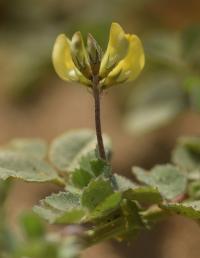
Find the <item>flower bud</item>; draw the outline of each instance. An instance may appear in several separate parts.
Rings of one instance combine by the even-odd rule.
[[[88,34],[87,43],[87,48],[89,59],[89,60],[91,67],[93,75],[97,75],[99,72],[102,56],[102,50],[98,43],[97,42],[91,34]]]
[[[85,48],[81,33],[80,32],[76,32],[73,36],[71,42],[71,47],[72,57],[74,62],[76,66],[79,70],[85,77],[90,79],[91,77],[91,70],[88,57],[87,52]]]

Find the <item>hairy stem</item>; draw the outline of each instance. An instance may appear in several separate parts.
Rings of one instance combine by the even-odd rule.
[[[97,140],[98,148],[99,155],[101,159],[106,160],[106,156],[105,151],[102,134],[101,124],[100,107],[100,93],[99,84],[99,80],[98,76],[93,76],[93,92],[95,108],[95,124]]]

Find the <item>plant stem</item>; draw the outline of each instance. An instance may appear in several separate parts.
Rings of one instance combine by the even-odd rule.
[[[87,237],[85,239],[87,244],[85,246],[86,248],[94,245],[106,240],[112,239],[113,237],[117,237],[124,234],[127,230],[126,225],[125,227],[125,222],[124,218],[119,218],[115,220],[117,221],[110,222],[93,230],[89,230],[87,233]]]
[[[99,79],[97,75],[94,75],[93,78],[93,92],[95,108],[95,124],[97,140],[98,148],[99,155],[101,159],[106,160],[106,156],[105,151],[102,134],[101,124],[100,107],[100,94],[99,83]]]

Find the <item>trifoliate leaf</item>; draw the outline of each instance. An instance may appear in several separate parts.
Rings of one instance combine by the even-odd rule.
[[[18,138],[20,139],[15,139],[11,141],[5,146],[3,147],[7,150],[11,150],[11,151],[20,153],[32,156],[40,159],[44,159],[47,154],[47,144],[44,140],[35,138],[31,139],[25,138]]]
[[[8,151],[0,151],[0,179],[7,180],[5,179],[12,178],[16,178],[31,182],[45,182],[56,181],[60,180],[56,172],[50,165],[43,161],[34,157],[30,157],[29,155],[22,155],[24,154]]]
[[[190,218],[195,219],[200,219],[200,201],[187,201],[189,202],[177,203],[165,204],[161,205],[161,209],[162,208],[170,212],[177,214],[183,215]]]
[[[34,212],[35,212],[40,216],[46,219],[51,223],[62,223],[67,224],[76,223],[80,222],[85,213],[81,206],[80,205],[79,196],[71,193],[69,192],[61,192],[57,194],[53,194],[40,201],[40,205],[34,207]]]
[[[164,198],[169,199],[169,200],[174,198],[184,193],[186,189],[186,185],[187,181],[186,176],[182,173],[181,173],[179,169],[174,166],[170,165],[158,165],[151,169],[149,173],[142,169],[137,167],[133,168],[133,172],[137,179],[139,181],[147,185],[149,185],[157,188]]]
[[[51,161],[59,170],[64,171],[71,171],[78,167],[79,163],[82,157],[95,150],[97,144],[96,137],[95,133],[93,131],[85,129],[86,130],[79,130],[68,132],[59,137],[54,140],[50,147],[50,159]],[[108,138],[109,137],[104,136],[104,142],[105,146],[109,147],[110,146],[110,142]]]
[[[108,180],[102,178],[98,178],[96,179],[91,181],[89,185],[84,189],[81,200],[82,205],[87,208],[91,211],[93,210],[102,202],[109,196],[113,193],[113,190],[111,184]]]
[[[124,194],[125,197],[130,200],[134,200],[140,202],[138,203],[152,204],[159,203],[162,201],[162,197],[160,193],[156,188],[150,187],[138,187],[136,188],[127,190]]]

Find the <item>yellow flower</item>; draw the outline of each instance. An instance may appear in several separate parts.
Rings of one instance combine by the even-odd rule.
[[[94,77],[98,79],[99,84],[102,89],[104,89],[117,84],[133,80],[139,75],[144,66],[145,60],[143,48],[140,39],[135,35],[130,35],[125,33],[119,24],[115,23],[112,23],[110,33],[108,45],[104,55],[100,47],[94,38],[89,34],[87,42],[87,49],[85,46],[80,32],[76,32],[70,41],[64,34],[58,36],[54,45],[52,57],[55,70],[62,80],[78,82],[89,87],[92,87]]]
[[[57,37],[54,47],[52,57],[55,70],[60,78],[67,81],[72,81],[79,82],[85,85],[90,85],[91,83],[80,71],[77,67],[74,60],[73,60],[71,47],[72,43],[64,34],[62,34]]]

